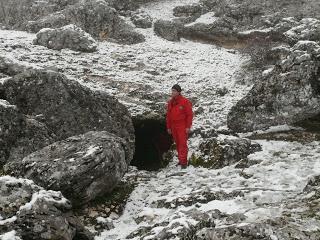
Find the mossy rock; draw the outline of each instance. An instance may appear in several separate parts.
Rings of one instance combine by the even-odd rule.
[[[189,160],[189,165],[191,165],[195,167],[199,167],[212,168],[216,165],[217,161],[211,159],[207,159],[207,160],[203,157],[202,156],[198,156],[193,153],[192,154]]]
[[[214,168],[218,168],[223,167],[222,164],[224,156],[224,152],[223,147],[219,145],[218,140],[217,142],[215,139],[210,141],[201,143],[200,146],[201,155],[196,155],[193,152],[189,161],[190,165],[197,167]]]
[[[253,143],[248,139],[238,138],[219,140],[212,138],[201,143],[199,147],[200,153],[198,154],[193,153],[189,160],[189,164],[196,167],[214,168],[215,169],[222,168],[239,162],[240,161],[246,160],[248,155],[256,151],[260,151],[261,147],[259,144]]]

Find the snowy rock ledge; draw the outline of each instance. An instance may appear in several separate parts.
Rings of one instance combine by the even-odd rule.
[[[287,56],[278,59],[272,69],[265,73],[261,80],[255,84],[248,94],[235,105],[228,114],[228,126],[236,132],[257,130],[260,129],[265,129],[271,126],[286,124],[293,124],[315,116],[320,113],[320,93],[318,84],[320,63],[319,61],[320,47],[316,42],[310,41],[300,41],[291,48],[287,49]]]
[[[33,43],[39,45],[45,46],[51,49],[60,50],[64,48],[68,48],[76,51],[89,52],[93,52],[97,50],[97,44],[95,40],[87,33],[80,28],[72,24],[56,29],[49,29],[47,28],[43,29],[37,33],[36,38]]]
[[[0,139],[1,143],[0,148],[0,168],[7,160],[8,156],[8,152],[7,150],[11,147],[10,146],[19,133],[19,129],[21,129],[21,123],[23,118],[22,114],[18,112],[16,106],[12,105],[8,102],[0,99],[0,124],[1,128],[0,135]]]
[[[42,1],[30,0],[32,1],[8,0],[1,0],[0,3],[2,7],[3,11],[11,14],[1,14],[0,18],[0,22],[7,28],[32,32],[37,32],[44,28],[59,28],[69,24],[73,24],[81,28],[96,39],[103,40],[110,40],[125,44],[133,44],[141,42],[145,40],[143,35],[139,33],[120,16],[118,12],[114,7],[122,7],[115,1],[108,0],[106,1],[97,0],[83,1],[76,0],[66,1],[67,0],[60,1],[50,0]]]
[[[1,239],[34,239],[43,240],[51,239],[72,240],[76,236],[82,236],[85,240],[93,239],[90,233],[85,230],[72,216],[70,202],[62,196],[61,192],[52,191],[48,191],[36,185],[30,180],[5,176],[0,176],[0,206],[1,210],[0,221],[0,235]]]
[[[71,201],[73,206],[78,206],[90,201],[97,197],[111,192],[117,185],[127,170],[128,166],[126,161],[125,148],[125,141],[119,137],[104,131],[99,132],[89,132],[85,134],[71,137],[65,140],[54,143],[42,149],[27,156],[21,161],[11,161],[4,166],[4,171],[8,174],[16,176],[22,176],[25,178],[31,179],[39,185],[48,189],[56,190],[60,191]]]
[[[0,87],[1,97],[11,104],[16,106],[19,112],[24,115],[20,129],[20,135],[15,138],[13,133],[11,136],[12,140],[9,148],[6,150],[8,154],[7,159],[11,161],[19,160],[31,153],[44,147],[44,143],[48,145],[56,141],[62,140],[75,135],[83,134],[89,131],[107,131],[125,139],[126,162],[129,163],[132,158],[134,150],[134,131],[131,117],[126,108],[114,98],[108,94],[100,91],[93,91],[59,73],[42,69],[30,69],[14,75],[6,80]]]

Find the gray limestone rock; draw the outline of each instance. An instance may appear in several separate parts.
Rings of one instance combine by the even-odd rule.
[[[228,126],[235,131],[242,132],[261,129],[265,129],[271,126],[285,124],[292,124],[317,115],[320,111],[320,100],[319,95],[320,91],[319,82],[319,61],[320,47],[317,43],[310,41],[300,41],[290,49],[290,54],[271,69],[265,73],[261,81],[256,82],[250,92],[233,107],[228,115]]]
[[[59,192],[49,190],[48,191],[34,184],[31,180],[25,179],[19,179],[8,176],[2,176],[0,179],[0,207],[1,211],[0,230],[0,235],[11,231],[15,231],[17,237],[21,239],[40,240],[56,239],[67,240],[72,240],[76,236],[82,236],[86,240],[92,240],[93,236],[84,229],[74,218],[71,211],[71,203]]]
[[[183,26],[181,23],[177,23],[167,20],[157,20],[154,24],[154,31],[157,35],[170,41],[179,41],[181,36],[180,37],[180,32]]]
[[[4,171],[10,175],[19,176],[30,179],[39,185],[47,189],[60,191],[71,201],[73,206],[78,206],[90,201],[101,195],[111,192],[115,186],[119,183],[124,174],[127,170],[128,166],[126,159],[125,147],[126,143],[123,139],[105,131],[89,132],[82,135],[74,136],[52,144],[27,156],[21,161],[10,161],[4,167]]]
[[[43,124],[47,127],[49,134],[55,135],[54,141],[62,140],[68,137],[84,133],[95,130],[105,130],[122,138],[126,141],[126,160],[129,164],[133,156],[134,150],[134,131],[131,117],[127,109],[114,98],[103,92],[97,91],[93,91],[88,88],[83,86],[78,83],[67,78],[62,74],[51,71],[35,69],[31,69],[20,74],[15,75],[0,86],[0,91],[5,99],[16,106],[23,114],[27,115]]]
[[[36,38],[33,43],[35,44],[44,46],[55,50],[59,50],[67,48],[77,51],[88,52],[93,52],[97,50],[97,42],[87,33],[80,28],[72,24],[56,29],[52,29],[48,28],[43,29],[37,33]]]

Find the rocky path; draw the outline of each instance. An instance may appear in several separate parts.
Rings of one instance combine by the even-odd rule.
[[[173,164],[159,172],[150,176],[150,181],[142,183],[134,190],[129,199],[123,215],[118,219],[113,221],[115,228],[109,231],[103,232],[100,237],[96,237],[97,240],[112,239],[123,239],[129,234],[140,229],[137,239],[167,239],[163,236],[170,237],[172,233],[186,232],[200,224],[200,219],[208,219],[207,214],[215,214],[215,226],[222,229],[228,226],[258,225],[259,223],[269,219],[276,219],[280,217],[290,223],[297,221],[298,228],[303,229],[309,221],[309,229],[316,229],[320,227],[319,222],[314,221],[312,217],[307,217],[300,219],[295,218],[293,214],[308,210],[308,204],[291,205],[299,199],[309,180],[320,171],[319,158],[320,154],[318,150],[319,142],[304,144],[293,142],[272,141],[258,140],[263,147],[263,151],[251,155],[249,161],[256,164],[244,170],[235,168],[234,166],[226,167],[220,170],[210,170],[203,168],[196,168],[190,167],[186,170],[181,170]],[[282,216],[288,212],[292,214],[291,218]],[[222,213],[217,214],[217,210]]]

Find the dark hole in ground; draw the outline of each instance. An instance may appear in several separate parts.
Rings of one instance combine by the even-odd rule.
[[[165,121],[149,119],[147,120],[133,120],[135,131],[136,142],[135,145],[135,154],[131,163],[131,165],[136,166],[140,170],[150,170],[148,171],[157,170],[165,166],[169,163],[164,158],[164,154],[169,151],[173,142],[171,136],[167,133],[165,125]]]

